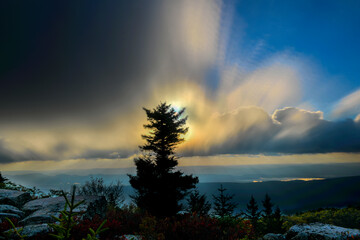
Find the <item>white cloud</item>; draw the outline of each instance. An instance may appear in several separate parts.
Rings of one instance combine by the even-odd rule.
[[[356,114],[360,112],[360,89],[359,89],[341,99],[335,106],[332,112],[332,116],[336,118],[345,117],[349,117]]]
[[[272,118],[275,122],[282,125],[281,131],[274,137],[276,138],[299,137],[303,137],[307,134],[309,130],[318,125],[323,118],[323,112],[319,111],[309,111],[301,109],[290,107],[285,107],[287,108],[277,110],[273,113]]]

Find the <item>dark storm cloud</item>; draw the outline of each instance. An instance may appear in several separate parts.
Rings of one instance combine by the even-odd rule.
[[[126,106],[131,106],[131,102],[145,93],[141,91],[147,87],[145,77],[152,65],[147,53],[152,49],[154,41],[150,26],[153,22],[152,16],[156,14],[154,8],[155,2],[141,1],[7,1],[1,3],[1,31],[0,46],[1,50],[0,79],[1,83],[0,101],[1,121],[21,121],[58,118],[70,116],[74,117],[83,115],[95,117],[115,106],[120,109]]]
[[[23,161],[36,160],[43,160],[43,159],[41,155],[29,149],[26,149],[21,152],[14,151],[9,149],[6,145],[4,141],[5,140],[0,139],[0,164],[5,163],[19,162]]]

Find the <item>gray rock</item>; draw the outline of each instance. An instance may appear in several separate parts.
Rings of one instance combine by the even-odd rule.
[[[20,223],[27,225],[43,223],[51,223],[56,221],[52,216],[58,217],[60,215],[60,211],[64,210],[65,203],[65,199],[62,197],[56,197],[54,198],[47,198],[34,200],[29,202],[24,205],[23,210],[28,213],[30,213],[30,215],[23,219]],[[79,213],[84,213],[83,218],[90,218],[95,215],[104,216],[106,212],[106,208],[107,204],[105,197],[91,196],[75,196],[75,203],[84,200],[86,201],[73,211]]]
[[[281,234],[268,233],[268,235],[267,233],[264,237],[263,235],[263,240],[285,240],[285,236]]]
[[[10,219],[15,218],[20,219],[21,217],[19,215],[11,213],[0,213],[0,220],[3,221],[4,221],[6,217]]]
[[[51,228],[47,225],[49,224],[36,224],[34,225],[28,225],[22,228],[20,227],[15,228],[17,229],[17,230],[22,236],[26,236],[26,238],[31,237],[33,237],[37,235],[43,235],[48,234],[51,230]],[[11,228],[9,231],[8,229],[5,233],[9,239],[18,239],[18,238]]]
[[[0,205],[0,213],[9,213],[16,214],[20,216],[24,216],[24,212],[18,209],[17,207],[9,205]]]
[[[354,229],[344,228],[332,225],[319,223],[314,223],[310,224],[303,224],[292,226],[286,234],[286,240],[312,240],[314,239],[319,240],[344,240],[351,236],[358,237],[360,236],[360,230]]]
[[[21,233],[22,235],[26,235],[27,237],[31,237],[35,236],[39,234],[41,234],[41,235],[49,233],[51,230],[51,228],[45,223],[46,224],[42,224],[28,225],[24,227]]]
[[[16,206],[21,208],[25,203],[31,200],[31,198],[30,193],[26,192],[18,191],[14,190],[0,189],[0,204],[3,204]]]
[[[119,238],[121,239],[126,240],[143,240],[143,238],[139,235],[131,235],[127,234],[129,235],[123,235]]]

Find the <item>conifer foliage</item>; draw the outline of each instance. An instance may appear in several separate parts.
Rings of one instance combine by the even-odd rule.
[[[284,222],[281,215],[281,211],[279,207],[277,207],[274,212],[273,209],[274,204],[271,201],[270,195],[266,194],[264,200],[262,201],[263,209],[263,215],[262,213],[263,221],[263,232],[264,234],[269,233],[283,233],[284,231],[283,224]]]
[[[219,189],[218,188],[219,194],[217,195],[213,195],[214,203],[215,206],[214,207],[215,214],[221,217],[227,216],[231,216],[236,206],[232,201],[232,200],[234,197],[234,195],[225,194],[226,189],[225,187],[224,189],[222,184]]]
[[[141,135],[146,142],[144,145],[139,147],[142,152],[142,156],[134,159],[137,170],[137,176],[129,175],[131,185],[135,190],[136,194],[132,197],[136,204],[142,209],[155,216],[163,217],[166,216],[172,216],[182,210],[182,204],[179,203],[186,195],[189,189],[193,189],[198,182],[198,178],[191,175],[184,175],[184,173],[175,169],[178,163],[178,157],[174,155],[176,146],[184,141],[183,135],[187,133],[188,129],[186,126],[187,117],[183,117],[186,108],[184,108],[177,112],[170,104],[162,103],[152,110],[144,108],[147,116],[148,123],[143,126],[150,131],[147,135]]]
[[[1,171],[0,173],[0,188],[4,188],[6,184],[6,182],[8,179],[2,176]]]
[[[250,221],[256,233],[259,229],[259,223],[260,213],[259,208],[255,199],[252,195],[251,198],[247,206],[246,210],[245,215]]]
[[[266,193],[265,198],[262,202],[263,208],[263,214],[264,232],[267,233],[272,232],[273,227],[274,223],[273,209],[271,208],[274,206],[269,195],[267,194]]]
[[[201,216],[207,215],[210,209],[211,209],[211,205],[207,200],[205,194],[200,194],[200,193],[197,189],[190,194],[188,200],[187,198],[188,207],[188,211],[191,213],[195,213]]]

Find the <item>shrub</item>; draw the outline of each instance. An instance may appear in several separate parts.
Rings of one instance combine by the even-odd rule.
[[[334,209],[325,209],[317,211],[309,211],[298,214],[293,215],[284,217],[285,223],[286,228],[290,228],[293,225],[303,223],[310,223],[319,222],[327,224],[331,224],[347,228],[355,228],[360,229],[360,210],[355,208],[349,207],[350,208]]]
[[[111,206],[118,206],[122,204],[124,200],[123,190],[123,186],[120,181],[115,182],[108,185],[105,185],[103,178],[97,178],[99,177],[94,178],[92,177],[91,176],[90,181],[86,181],[85,185],[80,186],[77,192],[80,195],[85,195],[92,196],[90,195],[100,196],[104,196],[108,202]]]

